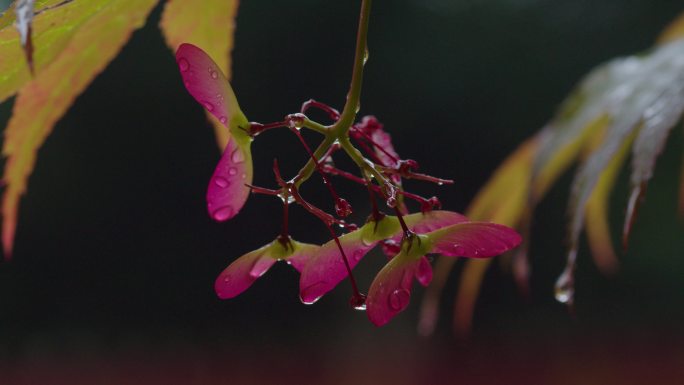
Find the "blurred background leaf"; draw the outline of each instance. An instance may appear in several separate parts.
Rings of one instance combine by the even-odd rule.
[[[532,139],[520,146],[503,164],[475,199],[467,213],[472,219],[498,221],[521,228],[526,237],[530,236],[529,228],[534,209],[551,187],[574,162],[581,162],[571,189],[569,213],[567,263],[555,286],[557,301],[573,306],[574,301],[574,284],[580,233],[587,226],[589,243],[598,268],[604,273],[611,274],[617,270],[617,261],[612,244],[608,214],[609,197],[628,152],[632,150],[631,190],[622,235],[625,250],[639,204],[643,200],[647,183],[651,179],[657,158],[663,150],[670,132],[681,119],[684,108],[684,30],[680,30],[684,19],[684,12],[661,35],[656,46],[644,54],[615,59],[597,67],[586,76],[563,103],[555,117]],[[454,330],[457,335],[465,336],[470,332],[475,304],[488,262],[468,261],[455,303]],[[440,278],[429,291],[422,310],[421,333],[430,334],[434,328],[438,304],[446,281]],[[513,255],[512,269],[522,293],[527,294],[529,268],[527,249],[523,249]],[[439,260],[439,270],[450,270],[454,264]],[[523,186],[510,190],[514,179]],[[510,207],[520,208],[508,216],[500,214],[512,212]],[[447,273],[440,271],[436,276],[445,277]],[[522,198],[516,191],[524,191]]]

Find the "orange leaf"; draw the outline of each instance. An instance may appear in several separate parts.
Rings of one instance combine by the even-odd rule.
[[[233,48],[235,23],[239,2],[238,0],[204,0],[200,7],[195,1],[185,0],[169,0],[165,6],[160,25],[165,37],[167,45],[175,52],[181,43],[189,43],[199,47],[209,55],[217,64],[228,80],[231,80],[231,52]],[[219,147],[223,149],[227,144],[230,135],[228,130],[213,116],[206,114],[213,125]]]

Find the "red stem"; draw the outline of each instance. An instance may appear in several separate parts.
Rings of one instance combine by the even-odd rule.
[[[336,203],[340,199],[326,175],[321,168],[320,164],[299,131],[295,128],[291,129],[297,136],[309,155],[313,161],[317,171],[319,172],[323,179],[324,183],[328,189]]]
[[[344,263],[351,283],[353,292],[353,296],[357,299],[362,299],[363,297],[360,292],[357,285],[356,281],[353,275],[352,270],[345,253],[343,248],[340,242],[338,237],[332,227],[328,224],[326,224],[329,231],[333,237],[336,244],[343,258]]]
[[[304,114],[308,109],[313,108],[317,108],[327,113],[333,121],[338,121],[340,117],[340,114],[338,110],[321,102],[319,102],[313,99],[310,99],[302,104],[300,112]]]

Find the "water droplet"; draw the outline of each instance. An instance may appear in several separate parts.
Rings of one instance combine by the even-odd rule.
[[[437,182],[438,187],[439,186],[442,186],[444,183],[440,181],[441,182]]]
[[[465,250],[462,246],[456,245],[453,248],[453,253],[457,256],[464,256],[465,254]]]
[[[227,123],[227,117],[223,116],[219,118],[220,123],[225,124]]]
[[[234,213],[234,211],[232,207],[228,205],[226,205],[215,210],[212,215],[215,220],[219,221],[223,221],[228,219],[232,217]]]
[[[179,68],[182,72],[186,72],[189,68],[189,62],[184,58],[180,58],[178,61]]]
[[[218,77],[217,71],[216,71],[212,69],[212,70],[209,71],[209,73],[212,79],[217,79]]]
[[[226,283],[226,284],[231,282],[232,278],[230,274],[226,274],[223,279],[223,282]]]
[[[238,171],[235,167],[231,167],[230,169],[229,167],[228,174],[232,176],[236,175]]]
[[[213,112],[214,106],[210,103],[205,101],[204,103],[203,101],[203,105],[206,110],[211,112],[212,110]]]
[[[246,179],[246,175],[244,172],[241,176],[241,179],[244,179],[242,180]],[[292,201],[294,201],[294,198],[292,198]]]
[[[342,198],[338,198],[335,204],[335,208],[336,214],[340,217],[345,217],[349,216],[352,212],[352,208],[350,204],[344,199]]]
[[[572,269],[567,269],[567,267],[559,277],[555,284],[555,299],[559,302],[565,304],[572,304],[574,297],[574,279]]]
[[[351,307],[355,309],[355,310],[364,311],[366,310],[366,295],[360,293],[357,295],[353,295],[350,300],[349,302]]]
[[[369,51],[367,47],[366,48],[364,52],[363,61],[364,66],[366,64],[369,58]]]
[[[295,202],[295,198],[291,195],[287,195],[280,193],[282,194],[278,194],[278,196],[281,200],[282,202],[287,204],[291,204]]]
[[[390,295],[388,300],[390,308],[395,311],[401,311],[407,307],[410,299],[410,293],[405,289],[395,289]]]
[[[231,160],[235,163],[241,163],[245,160],[243,152],[238,148],[236,148],[232,154],[231,156]]]
[[[226,179],[222,177],[216,177],[215,179],[214,177],[214,182],[217,186],[221,188],[225,188],[229,186],[230,184],[230,182]]]

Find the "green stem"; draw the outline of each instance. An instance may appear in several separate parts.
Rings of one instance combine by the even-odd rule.
[[[379,182],[383,184],[388,183],[385,179],[375,168],[368,165],[360,154],[348,140],[348,132],[356,117],[357,110],[360,104],[360,99],[365,61],[367,53],[367,38],[370,12],[372,0],[362,0],[360,17],[358,29],[355,56],[351,84],[346,103],[338,121],[329,128],[308,120],[305,121],[305,127],[324,133],[326,137],[313,154],[317,160],[322,157],[331,145],[337,140],[345,146],[345,150],[362,170],[367,170],[377,178]],[[308,179],[315,170],[316,165],[311,158],[293,180],[297,188]]]
[[[361,170],[373,175],[376,179],[379,185],[383,186],[390,183],[384,176],[374,165],[365,159],[358,149],[353,146],[348,137],[339,138],[339,142],[342,148]]]
[[[311,120],[307,119],[305,119],[302,126],[312,130],[324,135],[328,135],[328,134],[330,130],[329,128],[321,124]]]
[[[312,157],[298,173],[294,180],[295,186],[298,188],[312,175],[316,168],[316,164],[314,162]],[[314,153],[314,158],[319,159],[325,154],[328,149],[335,141],[335,137],[329,133],[324,140],[318,147]]]
[[[338,121],[333,127],[340,133],[347,133],[355,118],[358,109],[360,105],[360,98],[363,76],[363,71],[366,59],[367,51],[367,38],[370,12],[372,0],[362,0],[361,11],[358,29],[354,64],[351,83],[346,103]]]

